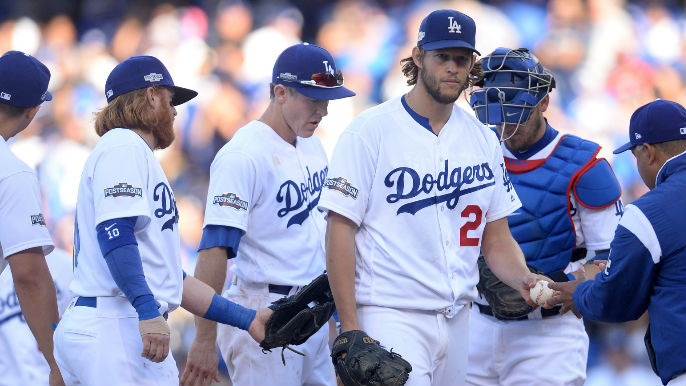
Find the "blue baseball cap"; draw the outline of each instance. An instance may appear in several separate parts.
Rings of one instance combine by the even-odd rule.
[[[449,9],[444,9],[431,12],[428,16],[423,19],[419,30],[417,46],[422,47],[426,50],[434,50],[455,47],[461,47],[470,49],[480,55],[480,54],[475,48],[475,40],[476,28],[474,20],[470,17],[458,11]]]
[[[328,51],[318,46],[306,43],[300,43],[287,48],[278,57],[273,68],[272,82],[296,89],[300,93],[308,97],[319,100],[331,100],[349,97],[356,95],[353,91],[343,87],[343,76],[341,71],[337,69],[334,59]]]
[[[152,56],[134,56],[120,63],[112,70],[107,79],[105,86],[105,92],[108,103],[123,94],[139,89],[155,86],[163,86],[172,89],[174,93],[171,103],[175,106],[186,102],[198,95],[196,91],[180,87],[174,85],[173,79],[164,65],[160,60]]]
[[[646,143],[657,143],[681,139],[686,139],[686,109],[678,103],[671,101],[658,99],[640,107],[632,114],[630,121],[629,133],[630,141],[613,151],[614,154],[618,154],[639,145]]]
[[[19,51],[8,51],[0,57],[0,102],[19,107],[33,107],[41,104],[42,102],[52,100],[52,95],[47,91],[49,82],[51,76],[50,72],[46,66],[38,60],[32,56]]]

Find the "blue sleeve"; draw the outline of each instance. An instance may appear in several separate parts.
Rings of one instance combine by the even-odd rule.
[[[137,217],[127,217],[125,218],[117,218],[104,221],[96,226],[97,236],[98,242],[103,256],[105,256],[114,249],[126,245],[138,245],[134,233],[134,225],[135,227]]]
[[[158,308],[151,290],[148,286],[144,274],[140,254],[137,245],[129,244],[110,250],[104,257],[110,272],[115,282],[136,310],[139,320],[145,320],[154,318],[160,315]]]
[[[604,322],[623,322],[636,319],[642,315],[648,307],[654,278],[656,273],[655,265],[649,251],[635,235],[623,226],[619,224],[612,242],[606,269],[598,274],[595,279],[580,283],[573,294],[575,308],[584,317],[593,320]]]
[[[256,315],[256,311],[252,309],[249,309],[220,296],[218,294],[214,294],[210,306],[203,317],[206,319],[221,323],[230,325],[247,331],[249,327]]]
[[[198,251],[215,247],[227,247],[227,258],[232,258],[236,257],[236,253],[242,236],[244,232],[240,229],[234,227],[217,225],[207,225],[203,230],[202,236]]]

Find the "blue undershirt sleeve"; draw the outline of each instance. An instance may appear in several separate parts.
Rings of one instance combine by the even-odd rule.
[[[218,294],[214,294],[212,301],[204,317],[206,319],[221,323],[230,325],[247,331],[249,327],[256,315],[256,311],[252,309],[249,309],[220,296]]]
[[[219,225],[208,225],[204,227],[198,251],[215,247],[223,247],[227,248],[227,259],[236,257],[236,253],[238,249],[241,238],[244,232],[240,229],[234,227]]]
[[[145,279],[140,254],[133,230],[135,225],[136,217],[111,219],[103,222],[96,227],[100,248],[114,281],[136,310],[139,320],[145,320],[154,318],[160,315],[155,299]]]

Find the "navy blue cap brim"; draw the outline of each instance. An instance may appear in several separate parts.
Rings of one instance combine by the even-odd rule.
[[[613,151],[613,154],[618,154],[630,149],[637,145],[635,145],[630,142],[629,142],[625,144]]]
[[[181,87],[175,86],[164,86],[171,88],[174,92],[171,103],[175,106],[185,103],[197,96],[199,92]]]
[[[462,48],[466,48],[476,52],[477,55],[481,55],[479,51],[478,51],[468,43],[458,40],[443,40],[439,41],[436,41],[423,44],[422,47],[426,50],[434,50],[446,48],[453,48],[457,47]]]
[[[342,86],[340,87],[327,88],[310,86],[294,87],[292,83],[281,83],[286,86],[293,87],[297,91],[302,94],[310,98],[318,100],[332,100],[345,98],[355,96],[356,93]]]
[[[52,96],[50,92],[46,91],[45,94],[45,95],[42,101],[44,102],[47,101],[51,101],[53,97]]]

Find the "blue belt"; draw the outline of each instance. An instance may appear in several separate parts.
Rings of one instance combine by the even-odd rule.
[[[93,308],[97,308],[97,297],[89,297],[79,296],[75,304],[75,306],[81,306]],[[162,315],[166,321],[167,317],[168,319],[168,312],[166,312]]]
[[[548,317],[560,315],[559,310],[560,312],[560,305],[550,309],[542,308],[541,306],[541,315],[543,319]],[[471,304],[477,305],[480,313],[491,316],[495,317],[491,307],[487,305],[483,305],[475,302]],[[508,319],[511,320],[521,321],[524,320],[529,320],[528,316],[524,316],[519,318],[513,319]]]
[[[289,294],[292,288],[292,286],[282,285],[270,284],[268,285],[269,291],[270,293],[274,293],[283,295],[285,296]]]

